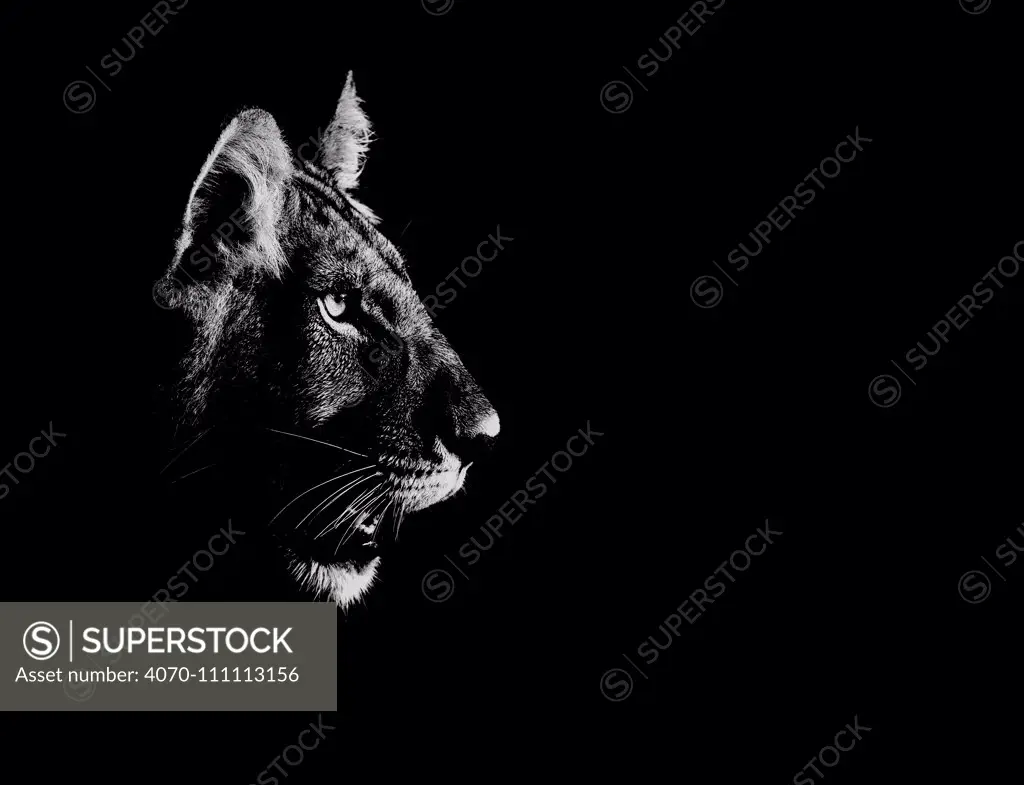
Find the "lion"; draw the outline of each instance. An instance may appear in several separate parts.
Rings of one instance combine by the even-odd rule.
[[[499,416],[417,296],[401,253],[377,228],[377,215],[354,197],[371,139],[371,127],[349,72],[333,118],[308,161],[293,154],[271,114],[259,109],[242,110],[224,128],[191,188],[172,262],[154,289],[169,307],[185,314],[190,339],[174,387],[181,424],[200,432],[211,427],[265,431],[289,437],[312,450],[303,460],[312,484],[266,521],[277,534],[291,574],[304,587],[345,607],[363,596],[374,581],[381,560],[380,547],[389,527],[396,531],[404,516],[448,499],[462,487],[472,462],[499,435]],[[297,466],[288,466],[289,482],[295,482]]]

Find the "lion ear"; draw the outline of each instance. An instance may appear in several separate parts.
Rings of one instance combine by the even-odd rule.
[[[366,153],[372,137],[372,127],[361,107],[361,100],[357,95],[352,72],[349,72],[332,121],[321,137],[317,161],[331,172],[339,188],[346,192],[356,188],[365,160]]]
[[[290,152],[273,117],[259,108],[240,112],[225,128],[202,168],[190,194],[176,248],[175,259],[169,274],[182,270],[181,283],[186,284],[224,273],[231,275],[244,265],[261,267],[278,278],[286,265],[276,230],[284,205],[284,183],[292,171]]]

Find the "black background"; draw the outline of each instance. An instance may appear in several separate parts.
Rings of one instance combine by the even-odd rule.
[[[982,604],[967,604],[956,590],[961,574],[980,567],[1022,520],[1019,497],[1021,276],[1012,280],[909,382],[892,368],[914,344],[1024,236],[1020,219],[1019,32],[1014,4],[999,0],[978,16],[947,0],[918,11],[882,4],[729,1],[649,79],[634,65],[688,4],[563,5],[461,1],[438,17],[416,2],[267,5],[193,0],[101,89],[90,112],[74,115],[60,101],[67,84],[88,74],[153,5],[10,6],[4,12],[7,280],[0,290],[5,346],[2,456],[14,456],[48,422],[69,436],[0,502],[7,557],[2,599],[141,600],[149,598],[211,533],[153,509],[167,491],[162,448],[148,431],[152,356],[163,347],[166,318],[149,291],[166,266],[189,189],[222,124],[244,105],[268,109],[296,147],[327,124],[349,69],[377,132],[359,193],[410,259],[413,280],[425,294],[497,227],[515,239],[437,320],[502,416],[502,436],[465,495],[422,526],[408,524],[386,581],[340,623],[338,729],[288,779],[335,777],[379,740],[400,750],[409,738],[444,739],[433,758],[398,754],[377,761],[490,776],[467,762],[530,763],[535,745],[554,744],[577,772],[622,757],[635,775],[650,766],[695,781],[789,781],[854,715],[873,730],[826,775],[831,783],[992,775],[1020,740],[1018,624],[1024,574],[1016,564]],[[147,761],[178,780],[251,782],[313,716],[265,714],[31,716],[18,723],[48,776],[84,760],[112,767],[111,780],[137,780],[127,761]],[[419,585],[587,421],[606,435],[436,605]],[[716,308],[697,308],[689,286],[718,263],[856,127],[873,142],[729,285]],[[785,534],[649,667],[635,650],[766,519]],[[607,112],[599,97],[625,66],[644,80],[627,112]],[[872,405],[868,382],[884,372],[899,378],[903,396],[891,409]],[[630,669],[635,688],[624,702],[607,701],[599,686],[610,668]],[[208,599],[245,557],[243,545],[187,599]]]

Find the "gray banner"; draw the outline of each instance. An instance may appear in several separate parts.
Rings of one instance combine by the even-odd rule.
[[[0,710],[304,710],[333,711],[337,709],[337,606],[327,603],[67,603],[0,603]]]

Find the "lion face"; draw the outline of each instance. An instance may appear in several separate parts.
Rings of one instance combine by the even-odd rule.
[[[195,336],[179,391],[192,422],[245,421],[312,444],[317,450],[309,488],[286,505],[282,538],[296,578],[345,606],[371,584],[379,559],[377,549],[389,524],[396,530],[403,516],[448,498],[462,486],[475,455],[499,433],[498,416],[418,298],[399,252],[377,229],[375,216],[352,197],[371,131],[349,75],[334,119],[322,138],[316,161],[294,161],[272,117],[258,109],[242,112],[226,127],[192,189],[174,261],[161,283],[164,298],[188,314]]]

